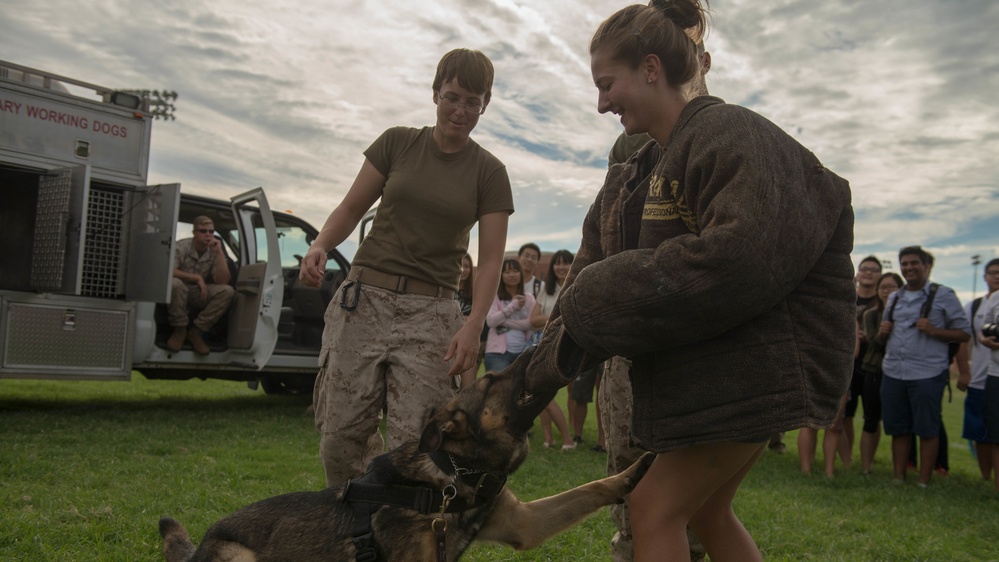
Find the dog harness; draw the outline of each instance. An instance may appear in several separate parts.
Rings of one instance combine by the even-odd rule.
[[[352,530],[352,541],[356,549],[355,558],[356,562],[374,562],[378,557],[373,538],[371,520],[373,514],[385,505],[413,510],[423,515],[428,515],[434,512],[449,513],[459,512],[482,505],[496,497],[505,485],[506,477],[474,469],[461,468],[449,453],[437,451],[428,455],[437,467],[452,479],[452,483],[440,491],[406,479],[386,457],[379,457],[372,461],[368,471],[360,478],[349,480],[344,488],[342,500],[350,505],[354,514],[354,524]],[[445,504],[445,490],[459,480],[474,490],[472,500],[455,497]],[[446,508],[441,510],[442,503]]]

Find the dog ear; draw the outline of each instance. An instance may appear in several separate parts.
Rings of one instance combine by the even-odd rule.
[[[443,442],[443,434],[439,424],[432,421],[424,428],[419,444],[418,450],[423,453],[427,453],[439,450]]]
[[[462,430],[457,420],[453,418],[442,424],[435,417],[426,426],[422,434],[418,448],[420,452],[426,453],[439,450],[443,444],[445,436],[453,436]]]

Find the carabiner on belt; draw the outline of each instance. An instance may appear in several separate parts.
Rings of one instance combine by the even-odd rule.
[[[359,302],[361,287],[361,283],[358,281],[350,281],[343,286],[339,305],[343,310],[352,311],[357,308]],[[352,302],[348,304],[348,290],[352,287],[354,287]]]

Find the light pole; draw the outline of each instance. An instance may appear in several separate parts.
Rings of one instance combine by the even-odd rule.
[[[976,298],[975,294],[977,285],[977,266],[981,263],[980,259],[980,255],[976,254],[971,257],[973,269],[973,288],[972,301]]]

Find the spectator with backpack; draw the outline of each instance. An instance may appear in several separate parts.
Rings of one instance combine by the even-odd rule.
[[[541,250],[536,244],[529,242],[521,246],[518,251],[518,257],[524,276],[524,288],[526,293],[529,292],[536,300],[545,286],[545,282],[535,276],[534,271],[541,258]]]
[[[987,434],[983,417],[984,398],[987,375],[992,352],[978,337],[984,325],[991,321],[984,318],[985,308],[981,305],[999,290],[999,258],[988,261],[985,267],[984,278],[987,288],[987,294],[968,303],[965,307],[965,312],[969,320],[969,333],[971,341],[962,345],[957,360],[959,364],[968,360],[968,350],[971,349],[971,365],[969,381],[959,377],[957,385],[960,390],[966,390],[965,409],[962,437],[973,442],[981,474],[984,480],[991,479],[994,468],[993,459],[993,444],[987,440]]]
[[[900,249],[899,262],[906,285],[890,297],[876,338],[885,345],[885,355],[882,365],[882,412],[885,433],[892,436],[892,457],[895,480],[905,481],[912,436],[919,436],[920,454],[918,485],[925,488],[929,484],[939,447],[943,390],[948,383],[951,358],[948,344],[964,342],[969,339],[967,318],[953,290],[928,281],[933,259],[919,245]]]
[[[983,323],[983,329],[975,335],[977,341],[991,350],[991,356],[987,372],[984,394],[984,403],[982,411],[983,423],[985,427],[985,440],[992,444],[991,457],[993,467],[999,467],[999,333],[999,292],[994,292],[981,304]],[[995,477],[994,482],[996,491],[999,492],[999,477]],[[999,277],[999,272],[994,271],[992,278]],[[986,270],[988,276],[989,265]]]

